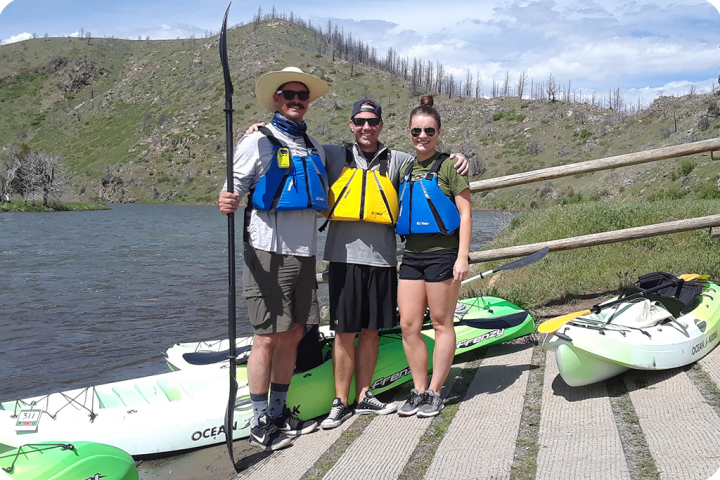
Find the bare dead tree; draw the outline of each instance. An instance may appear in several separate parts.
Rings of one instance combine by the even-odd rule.
[[[468,68],[466,73],[465,86],[465,96],[467,97],[471,97],[472,95],[472,85],[473,79],[472,74],[469,68]]]
[[[519,75],[517,86],[517,95],[521,100],[525,91],[527,79],[527,73],[523,70]]]
[[[445,79],[444,70],[442,64],[438,61],[436,61],[435,89],[440,95],[444,92],[443,88],[443,84]]]
[[[611,90],[612,104],[612,108],[619,112],[623,110],[624,104],[624,98],[622,93],[620,87],[615,88],[617,89]]]
[[[59,156],[31,151],[19,157],[20,165],[16,175],[16,192],[21,195],[25,203],[42,200],[45,207],[50,196],[57,196],[63,192],[67,180],[65,176],[66,170],[62,164]]]
[[[547,95],[547,99],[552,102],[556,102],[556,90],[557,86],[555,78],[551,72],[547,78],[547,82],[545,91]]]
[[[425,80],[424,84],[426,89],[428,91],[432,90],[433,78],[433,63],[430,61],[428,61],[425,73]]]
[[[446,93],[449,98],[452,98],[456,93],[455,85],[455,81],[453,73],[451,73],[447,76],[446,85]]]
[[[10,195],[14,193],[13,188],[13,184],[20,168],[20,161],[18,157],[19,151],[17,147],[10,145],[0,152],[0,202],[10,202]]]
[[[509,97],[510,83],[510,76],[509,71],[506,71],[506,72],[503,83],[503,96],[507,97],[508,95]]]

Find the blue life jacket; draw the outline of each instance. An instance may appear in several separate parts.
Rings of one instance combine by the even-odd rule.
[[[327,190],[328,179],[326,171],[321,159],[308,136],[303,135],[308,152],[308,156],[292,156],[287,168],[282,168],[278,163],[278,150],[288,147],[276,138],[269,129],[262,127],[258,130],[272,142],[274,154],[271,165],[251,193],[253,209],[271,212],[311,209],[323,212],[329,209]]]
[[[446,154],[442,154],[433,164],[429,172],[420,180],[414,180],[412,174],[414,162],[408,166],[400,183],[400,212],[396,227],[396,233],[400,235],[423,234],[434,234],[439,233],[448,235],[453,233],[460,227],[460,216],[456,206],[441,190],[438,185],[437,172],[444,161],[450,156]]]

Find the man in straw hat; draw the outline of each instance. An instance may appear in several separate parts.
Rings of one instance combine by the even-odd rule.
[[[317,422],[300,420],[291,413],[285,403],[296,362],[297,347],[306,325],[319,325],[319,312],[316,293],[315,260],[317,245],[316,214],[327,209],[325,155],[322,145],[307,135],[304,118],[310,103],[328,92],[327,83],[294,67],[261,75],[256,84],[256,96],[260,104],[275,114],[269,126],[239,140],[234,157],[234,179],[235,193],[228,193],[225,186],[219,197],[219,208],[224,215],[238,210],[239,199],[249,192],[248,205],[245,210],[243,286],[250,320],[255,334],[247,370],[254,415],[250,438],[251,444],[264,450],[276,450],[290,445],[294,435],[312,432],[317,428]],[[287,172],[303,170],[308,175],[291,175],[286,188],[281,188],[281,182],[288,182]],[[302,188],[291,188],[301,178],[308,178]],[[302,198],[297,198],[299,193],[307,194]]]

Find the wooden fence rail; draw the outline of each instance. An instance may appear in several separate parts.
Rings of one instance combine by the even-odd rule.
[[[470,252],[470,263],[478,263],[493,260],[498,260],[524,256],[531,254],[545,247],[549,247],[550,252],[607,244],[623,241],[688,231],[711,227],[720,226],[720,214],[713,215],[625,229],[537,243],[484,251]]]
[[[474,193],[546,180],[567,176],[604,170],[656,161],[693,154],[720,150],[720,139],[712,139],[702,141],[610,157],[571,164],[552,167],[500,177],[486,179],[470,183],[470,191]]]

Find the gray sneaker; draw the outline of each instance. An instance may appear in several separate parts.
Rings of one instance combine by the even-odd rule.
[[[330,429],[335,428],[342,424],[347,419],[351,417],[353,413],[351,409],[347,405],[343,404],[340,398],[334,398],[329,415],[320,424],[323,429]]]
[[[440,394],[434,391],[430,390],[426,390],[425,394],[425,398],[423,403],[417,412],[417,417],[423,418],[432,417],[437,415],[441,412],[444,407]]]
[[[369,391],[367,391],[364,397],[357,405],[355,409],[355,413],[362,415],[374,413],[381,415],[392,413],[396,411],[396,405],[392,403],[384,403],[380,401]]]
[[[420,393],[416,388],[412,388],[409,395],[408,399],[398,412],[399,416],[410,416],[415,415],[418,411],[421,405],[424,403],[425,393]]]

